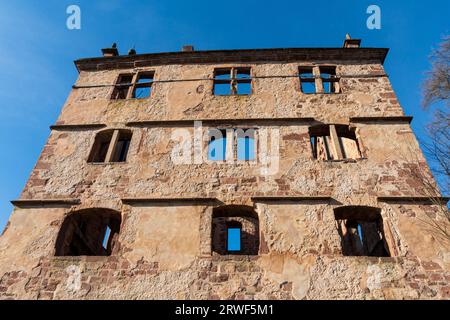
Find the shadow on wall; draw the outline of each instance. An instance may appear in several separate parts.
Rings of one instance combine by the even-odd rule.
[[[86,209],[74,212],[67,216],[63,222],[56,241],[55,252],[55,256],[79,256],[83,255],[90,256],[109,256],[113,251],[118,249],[117,243],[121,222],[121,213],[114,210],[97,208],[93,209]]]
[[[363,206],[345,206],[334,209],[336,221],[337,229],[341,239],[342,253],[345,256],[363,256],[386,257],[390,256],[384,233],[383,223],[381,213],[381,209],[373,207]]]

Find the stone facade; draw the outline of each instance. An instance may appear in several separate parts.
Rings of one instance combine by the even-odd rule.
[[[440,239],[427,221],[438,219],[436,205],[423,197],[423,185],[413,173],[417,170],[429,171],[409,123],[412,118],[405,116],[383,67],[386,49],[344,47],[326,49],[284,49],[204,51],[102,57],[75,61],[80,76],[71,92],[28,181],[0,240],[0,298],[5,299],[450,299],[450,254],[448,244]],[[255,161],[236,161],[232,164],[205,160],[178,164],[173,161],[173,151],[179,143],[173,136],[177,129],[194,139],[185,143],[207,158],[208,138],[195,142],[196,131],[204,138],[209,128],[256,128],[258,152],[263,152],[263,132],[269,132],[277,148],[274,172],[264,172],[258,156]],[[352,128],[358,144],[358,158],[328,160],[314,158],[311,141],[311,128],[330,124]],[[98,133],[110,129],[114,132],[129,132],[131,137],[126,162],[91,162],[90,158]],[[214,95],[214,73],[219,68],[250,68],[251,95]],[[150,98],[111,100],[120,75],[151,71],[153,77]],[[228,254],[225,243],[227,222],[241,227],[243,251],[239,254]],[[323,79],[316,73],[319,66],[335,66],[339,93],[321,93]],[[317,94],[305,94],[301,89],[299,67],[313,67]],[[361,237],[365,249],[353,256],[351,249],[344,250],[352,234],[369,234],[369,227],[376,240]],[[107,225],[113,230],[103,250],[96,239],[103,234]],[[194,121],[201,121],[202,128],[194,127]],[[327,129],[333,141],[333,129]]]

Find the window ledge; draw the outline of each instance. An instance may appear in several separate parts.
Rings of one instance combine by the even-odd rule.
[[[151,99],[151,97],[145,97],[143,98],[138,98],[116,99],[111,99],[108,101],[113,102],[125,102],[138,101],[142,101]]]
[[[365,160],[368,160],[368,158],[363,157],[361,158],[352,159],[348,159],[330,160],[323,160],[323,162],[330,163],[354,163]]]
[[[51,260],[56,261],[65,261],[84,262],[102,262],[112,259],[110,258],[116,259],[112,257],[114,256],[90,256],[83,255],[79,256],[53,256],[52,255]]]
[[[19,207],[23,207],[44,206],[49,205],[55,205],[68,206],[81,204],[79,199],[17,199],[19,200],[14,200],[10,202],[15,206]]]
[[[124,162],[86,162],[90,165],[99,166],[116,165],[124,165],[129,163],[126,161]]]
[[[222,94],[213,94],[214,97],[248,97],[253,95],[251,94],[228,94],[230,95]]]
[[[246,160],[236,160],[232,162],[229,162],[221,160],[207,160],[206,163],[212,165],[210,164],[215,165],[215,164],[223,166],[228,165],[233,165],[239,167],[251,166],[255,166],[259,164],[258,163],[256,160],[244,161]]]
[[[305,93],[300,91],[301,94],[304,95],[313,96],[322,95],[326,95],[328,96],[333,95],[340,96],[338,95],[342,95],[345,94],[341,92],[337,93]]]
[[[247,261],[256,260],[261,256],[257,255],[253,255],[233,254],[228,254],[222,255],[214,254],[211,256],[212,260],[227,261]]]
[[[365,261],[375,263],[397,263],[399,262],[397,258],[398,257],[387,257],[367,256],[346,256],[340,255],[339,257],[346,259],[353,259],[361,261]],[[334,255],[335,257],[337,256],[335,255]]]

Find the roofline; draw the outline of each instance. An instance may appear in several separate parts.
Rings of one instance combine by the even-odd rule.
[[[141,67],[171,64],[190,64],[213,63],[247,63],[266,62],[270,61],[275,62],[306,61],[310,62],[319,61],[376,61],[383,64],[389,50],[388,48],[271,48],[267,49],[250,49],[228,50],[218,50],[179,52],[169,52],[114,56],[116,57],[103,57],[85,58],[74,61],[78,71],[89,71],[115,69],[127,69]]]

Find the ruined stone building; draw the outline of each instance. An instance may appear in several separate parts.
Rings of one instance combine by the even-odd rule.
[[[429,169],[410,126],[412,118],[404,114],[383,66],[388,50],[381,48],[360,48],[360,40],[347,38],[342,48],[300,48],[199,51],[188,45],[181,52],[119,55],[115,45],[102,50],[104,56],[74,61],[79,75],[25,187],[18,200],[13,201],[14,210],[0,241],[0,298],[34,299],[446,299],[450,297],[450,252],[426,221],[436,219],[437,204],[423,195],[423,186],[413,171]]]

